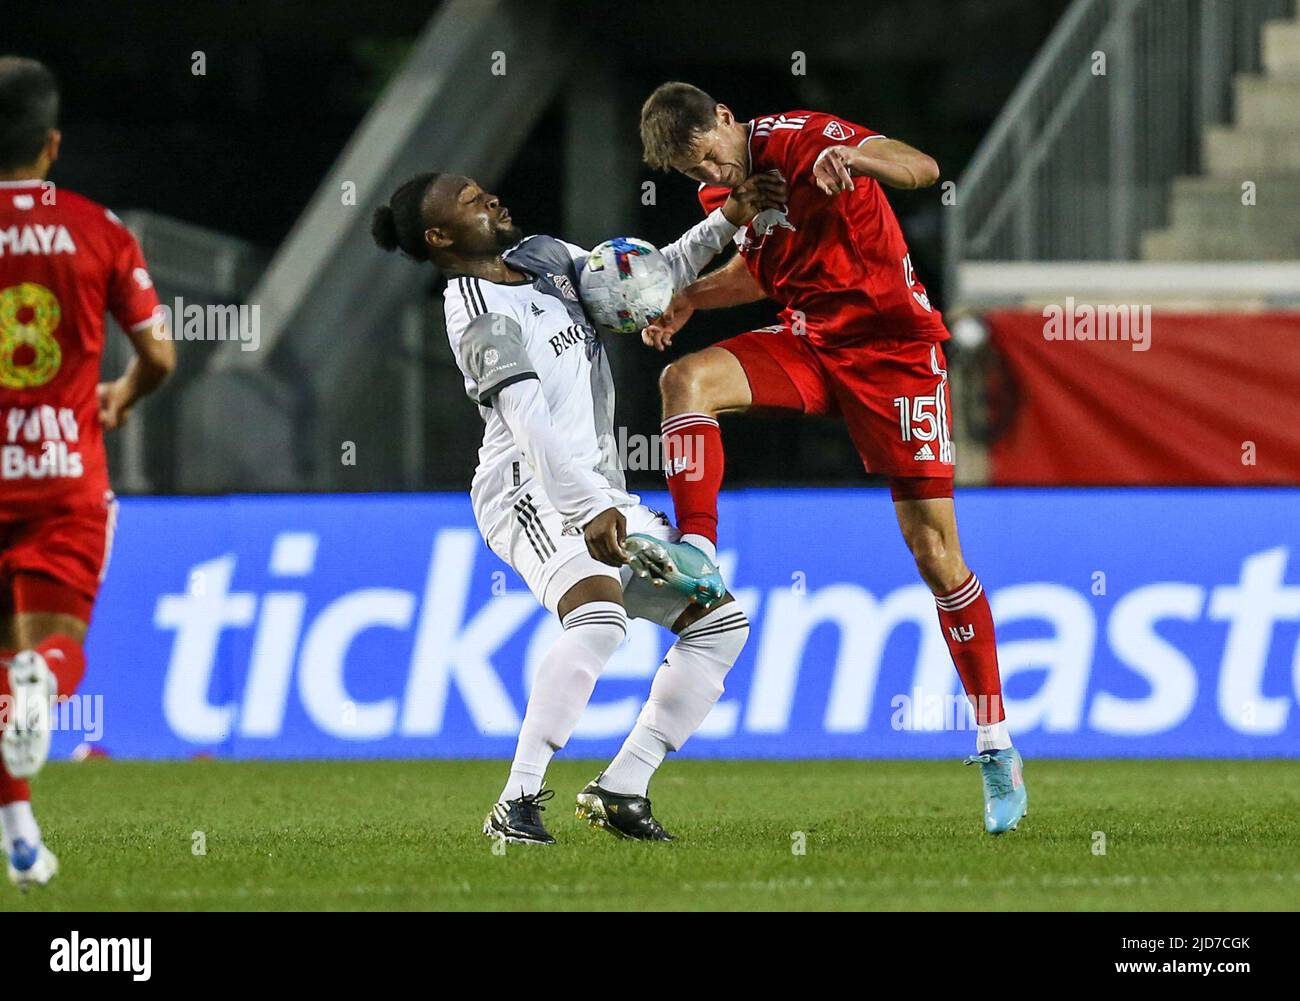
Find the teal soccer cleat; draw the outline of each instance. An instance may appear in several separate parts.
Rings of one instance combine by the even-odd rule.
[[[965,765],[980,764],[985,802],[984,818],[986,831],[993,836],[1016,830],[1021,819],[1027,815],[1027,792],[1023,778],[1023,761],[1015,747],[972,755],[964,760]]]
[[[725,597],[726,589],[718,568],[702,551],[687,543],[662,542],[648,535],[635,533],[626,537],[622,546],[629,556],[629,565],[638,576],[651,580],[657,586],[666,586],[705,608],[709,608]]]

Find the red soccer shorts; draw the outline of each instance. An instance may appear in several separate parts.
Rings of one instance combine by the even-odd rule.
[[[93,605],[107,568],[117,507],[110,494],[101,504],[46,513],[0,514],[0,614],[17,614],[33,612],[55,612],[72,615],[88,623]]]
[[[894,496],[950,496],[954,464],[950,417],[951,399],[942,349],[937,343],[908,339],[880,340],[846,346],[821,346],[793,333],[787,325],[777,325],[745,333],[717,343],[737,357],[749,380],[754,408],[791,410],[810,415],[842,418],[867,471],[899,481],[932,480],[940,482],[917,491],[898,483]]]

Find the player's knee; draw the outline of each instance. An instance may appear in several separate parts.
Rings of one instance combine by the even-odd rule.
[[[607,601],[591,601],[580,605],[560,619],[565,636],[592,654],[602,663],[611,656],[626,636],[628,628],[628,618],[625,610],[621,604]]]
[[[710,679],[716,687],[715,697],[723,692],[723,680],[740,655],[746,644],[750,633],[750,624],[747,616],[730,594],[724,601],[705,611],[699,605],[692,605],[673,627],[679,636],[678,643],[684,647],[708,654],[707,661],[712,667],[713,672]]]
[[[669,364],[660,375],[659,386],[662,399],[665,405],[675,410],[687,409],[708,412],[711,403],[708,391],[708,363],[696,355],[690,355]]]
[[[961,555],[956,546],[951,545],[939,529],[923,525],[915,528],[907,533],[906,540],[922,578],[933,587],[944,588],[961,562]]]

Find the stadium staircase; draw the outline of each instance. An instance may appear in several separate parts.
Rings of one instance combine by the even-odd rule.
[[[1275,260],[1300,257],[1295,244],[1295,194],[1300,188],[1300,137],[1300,33],[1294,0],[1075,0],[1060,20],[959,179],[945,231],[949,300],[972,303],[972,278],[996,277],[1001,270],[1021,281],[1025,269],[1006,271],[1005,264],[1135,262],[1145,257],[1184,261]],[[1241,184],[1256,180],[1259,206],[1244,208]]]
[[[1262,73],[1240,73],[1235,80],[1235,112],[1233,124],[1210,125],[1204,130],[1202,151],[1203,175],[1175,178],[1172,187],[1169,228],[1144,234],[1141,255],[1149,260],[1292,260],[1300,258],[1300,17],[1265,23],[1262,35]],[[1243,197],[1254,197],[1253,211],[1243,211]]]
[[[958,180],[945,222],[946,314],[955,337],[948,362],[956,396],[977,414],[986,382],[981,366],[988,332],[980,314],[998,308],[1035,310],[1063,302],[1132,303],[1183,310],[1300,309],[1300,129],[1300,31],[1295,0],[1072,0]],[[986,438],[964,420],[958,423],[959,480],[970,484],[985,481]],[[1248,180],[1257,204],[1242,202]]]

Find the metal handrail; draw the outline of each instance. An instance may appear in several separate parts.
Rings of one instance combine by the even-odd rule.
[[[949,302],[961,303],[960,264],[967,260],[1131,260],[1137,256],[1143,232],[1166,224],[1171,179],[1201,170],[1201,133],[1204,125],[1224,122],[1228,117],[1235,77],[1259,70],[1260,35],[1265,20],[1293,16],[1296,0],[1075,0],[1054,28],[956,184],[955,199],[945,218],[945,262]]]

